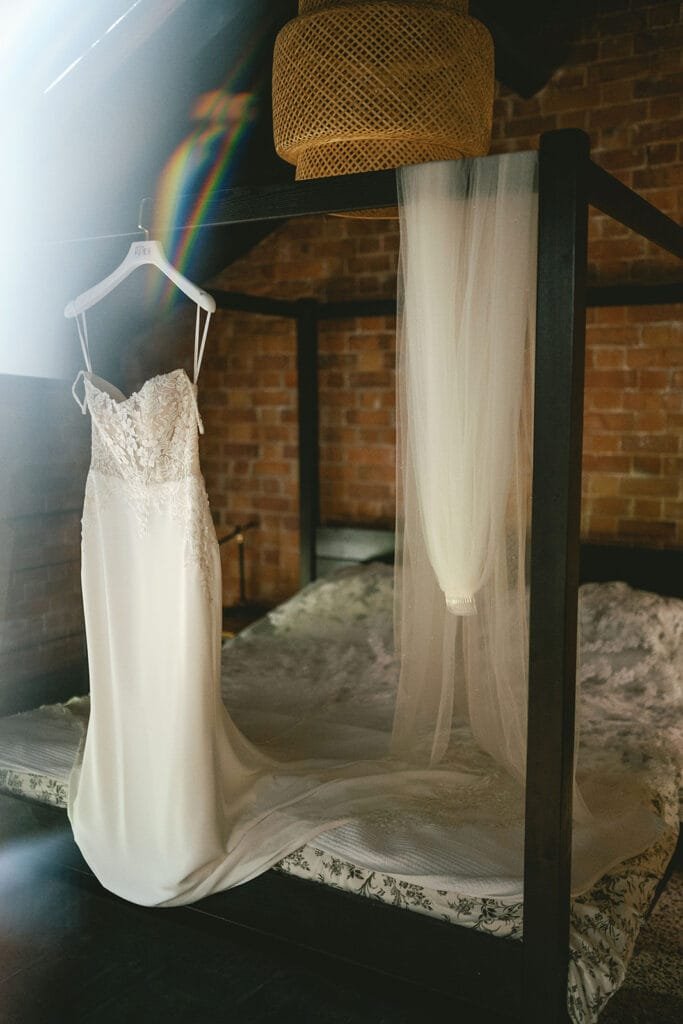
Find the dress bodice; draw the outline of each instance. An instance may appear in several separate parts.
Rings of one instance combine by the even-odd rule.
[[[150,378],[139,390],[127,398],[111,384],[91,374],[84,375],[86,398],[92,421],[92,470],[107,476],[121,478],[138,485],[161,484],[200,476],[200,471],[196,428],[201,426],[196,401],[196,385],[192,384],[184,370],[179,369]]]
[[[92,448],[91,465],[86,488],[82,524],[84,537],[93,529],[98,530],[104,510],[114,504],[129,515],[139,538],[147,538],[152,523],[170,519],[181,527],[185,565],[198,565],[204,586],[213,604],[220,604],[220,574],[216,554],[216,537],[199,462],[198,429],[203,431],[197,407],[196,388],[182,368],[148,379],[139,390],[127,398],[113,385],[89,372],[84,374],[85,400],[82,407],[90,411],[92,423]]]

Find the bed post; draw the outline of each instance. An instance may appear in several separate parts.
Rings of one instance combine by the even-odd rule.
[[[567,1021],[567,978],[568,974],[577,615],[579,555],[587,239],[587,182],[589,158],[589,138],[581,131],[559,131],[542,136],[539,157],[539,226],[532,519],[529,686],[524,883],[523,1002],[525,1024],[556,1024]]]
[[[318,304],[315,299],[303,299],[297,303],[297,384],[298,406],[299,482],[300,585],[304,586],[316,577],[316,538],[319,519],[319,436],[318,394]]]

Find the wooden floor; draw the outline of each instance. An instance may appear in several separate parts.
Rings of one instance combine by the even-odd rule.
[[[0,796],[0,1024],[127,1024],[139,1021],[149,1024],[289,1024],[420,1024],[441,1018],[453,1021],[453,1005],[415,989],[359,972],[347,975],[343,964],[332,964],[221,921],[219,937],[204,914],[195,909],[145,910],[108,895],[84,868],[63,815],[51,826],[35,823],[30,805]],[[466,1010],[461,1022],[481,1020]]]
[[[36,818],[32,805],[0,795],[0,1024],[192,1024],[432,1024],[501,1024],[490,1016],[412,987],[276,941],[218,919],[200,906],[165,910],[146,910],[106,894],[84,866],[62,812]],[[605,1015],[611,1024],[668,1024],[679,1021],[683,1004],[670,988],[618,993]],[[655,933],[648,941],[661,950],[661,941]],[[667,941],[677,945],[673,933]]]

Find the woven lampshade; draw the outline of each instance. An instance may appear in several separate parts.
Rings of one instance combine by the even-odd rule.
[[[467,0],[414,0],[405,3],[384,0],[299,0],[299,16],[284,26],[276,40],[273,70],[273,116],[275,147],[280,156],[295,166],[298,180],[397,167],[401,165],[481,155],[489,151],[493,94],[493,48],[488,30],[467,14]]]

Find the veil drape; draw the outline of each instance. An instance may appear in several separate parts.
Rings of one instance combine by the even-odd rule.
[[[480,745],[521,779],[524,773],[528,618],[524,568],[530,517],[532,354],[536,273],[536,155],[526,153],[402,168],[398,175],[401,225],[400,318],[398,334],[399,562],[397,577],[397,635],[402,662],[393,738],[393,753],[438,763],[447,749],[454,711],[468,712],[474,734]]]
[[[477,744],[522,785],[525,779],[529,644],[527,567],[530,537],[533,387],[537,246],[537,154],[519,153],[407,167],[398,170],[400,230],[399,313],[397,348],[397,564],[395,580],[395,627],[400,673],[391,744],[392,754],[404,761],[435,767],[443,759],[452,741],[454,719],[468,722]],[[574,853],[579,875],[595,877],[621,858],[640,852],[656,838],[659,824],[643,804],[643,796],[621,779],[606,799],[602,780],[587,780],[585,790],[574,783]],[[599,815],[588,812],[587,803],[604,808]]]

